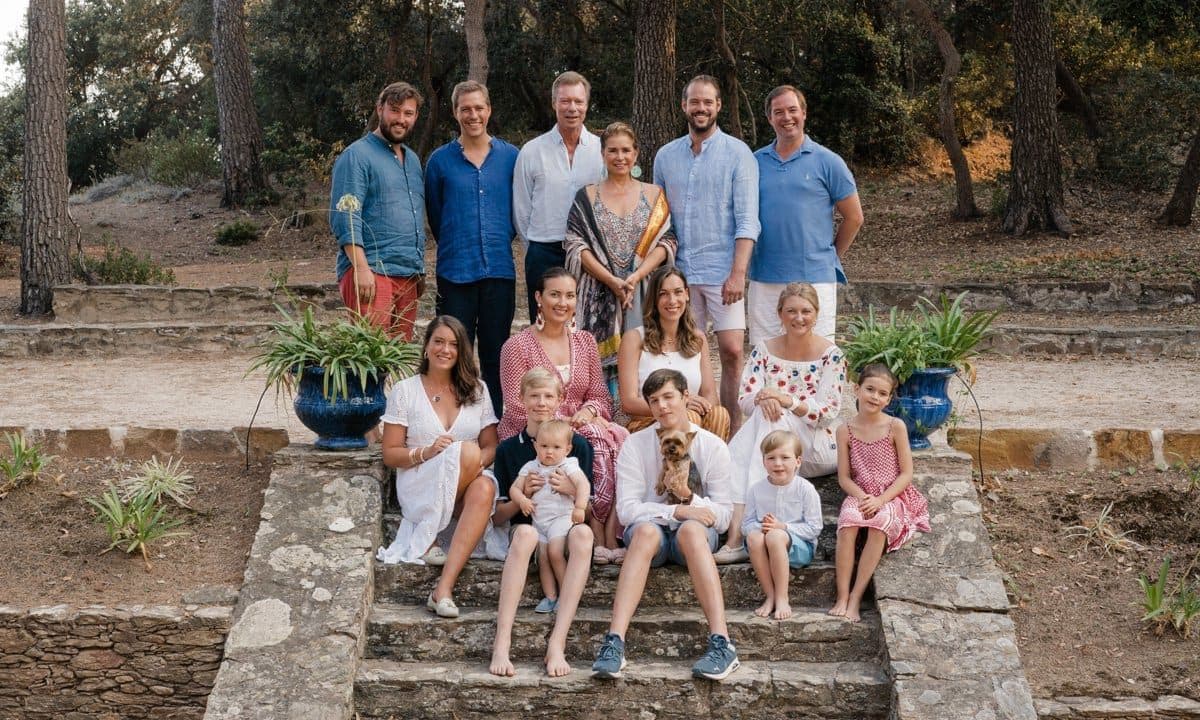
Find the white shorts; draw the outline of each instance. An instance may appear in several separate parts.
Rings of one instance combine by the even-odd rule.
[[[566,536],[573,525],[570,513],[563,515],[555,515],[545,521],[541,521],[535,516],[533,520],[533,524],[538,534],[538,543],[546,543],[553,539]]]
[[[713,331],[736,330],[746,330],[746,321],[745,299],[740,300],[730,305],[723,305],[722,300],[722,285],[690,285],[691,312],[700,331],[706,333],[709,320],[711,320]]]
[[[748,292],[748,309],[750,330],[749,337],[751,347],[769,338],[779,336],[783,333],[777,309],[779,297],[787,283],[765,283],[750,281]],[[812,284],[817,293],[820,306],[814,330],[815,334],[834,342],[836,323],[837,297],[837,282]]]

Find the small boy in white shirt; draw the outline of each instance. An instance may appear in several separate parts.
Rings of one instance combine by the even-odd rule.
[[[753,569],[767,599],[753,612],[758,617],[770,617],[783,621],[792,616],[789,597],[790,568],[804,567],[812,562],[816,543],[823,525],[820,497],[812,484],[797,473],[803,453],[802,441],[794,432],[778,430],[767,435],[760,445],[767,474],[766,480],[757,482],[748,490],[742,529]]]

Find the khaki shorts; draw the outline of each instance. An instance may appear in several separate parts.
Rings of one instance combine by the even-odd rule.
[[[722,304],[722,285],[690,285],[691,311],[698,327],[702,332],[706,332],[710,319],[713,331],[746,330],[746,308],[744,299],[729,305]]]

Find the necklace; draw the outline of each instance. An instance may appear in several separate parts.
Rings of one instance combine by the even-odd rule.
[[[431,399],[433,403],[437,403],[441,401],[444,393],[449,391],[452,389],[450,384],[446,384],[440,388],[436,389],[434,394]]]

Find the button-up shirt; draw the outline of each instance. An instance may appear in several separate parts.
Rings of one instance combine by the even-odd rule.
[[[759,170],[759,204],[762,229],[749,266],[749,279],[765,283],[784,283],[796,281],[815,283],[847,282],[834,244],[835,236],[833,214],[835,204],[857,192],[855,181],[843,158],[806,136],[801,147],[785,161],[777,152],[775,142],[754,152]]]
[[[522,148],[516,162],[513,180],[513,206],[517,230],[524,242],[560,243],[564,240],[568,215],[575,196],[580,188],[600,181],[604,174],[599,137],[582,128],[580,139],[574,153],[573,161],[568,160],[567,149],[557,125],[549,131],[527,142]]]
[[[765,479],[756,482],[747,490],[744,518],[742,524],[743,535],[762,531],[762,520],[768,514],[773,515],[775,520],[785,524],[790,532],[804,540],[815,543],[820,535],[823,525],[821,502],[819,495],[813,485],[806,479],[797,474],[788,485],[778,486]]]
[[[512,179],[518,151],[516,147],[500,139],[491,138],[490,148],[479,168],[466,157],[462,143],[457,139],[439,148],[430,156],[425,169],[425,197],[429,224],[437,244],[436,275],[459,285],[487,278],[516,279],[511,244],[515,233],[512,210]]]
[[[626,528],[640,522],[652,522],[675,529],[683,523],[674,517],[676,505],[668,503],[668,497],[655,492],[657,481],[663,462],[657,430],[660,426],[656,423],[650,427],[631,434],[621,447],[617,462],[616,510],[620,521]],[[689,505],[709,508],[715,515],[714,530],[726,532],[732,515],[731,483],[731,462],[728,447],[720,438],[694,424],[690,424],[688,432],[696,432],[688,451],[694,466],[699,474],[702,492],[694,495]]]
[[[755,240],[759,237],[758,166],[748,145],[716,128],[712,136],[702,142],[700,154],[692,154],[690,134],[663,145],[654,159],[654,183],[664,188],[671,211],[673,227],[678,238],[677,265],[686,275],[691,284],[720,285],[726,280],[733,265],[735,242],[738,238]]]
[[[362,247],[372,272],[394,277],[406,277],[424,274],[425,224],[424,186],[420,160],[414,151],[404,145],[404,161],[395,155],[391,145],[374,133],[369,133],[344,150],[334,163],[330,207],[331,227],[341,247],[353,243]],[[346,194],[357,198],[361,210],[356,212],[338,211],[338,204]],[[337,256],[337,276],[339,280],[352,266],[343,248]]]

